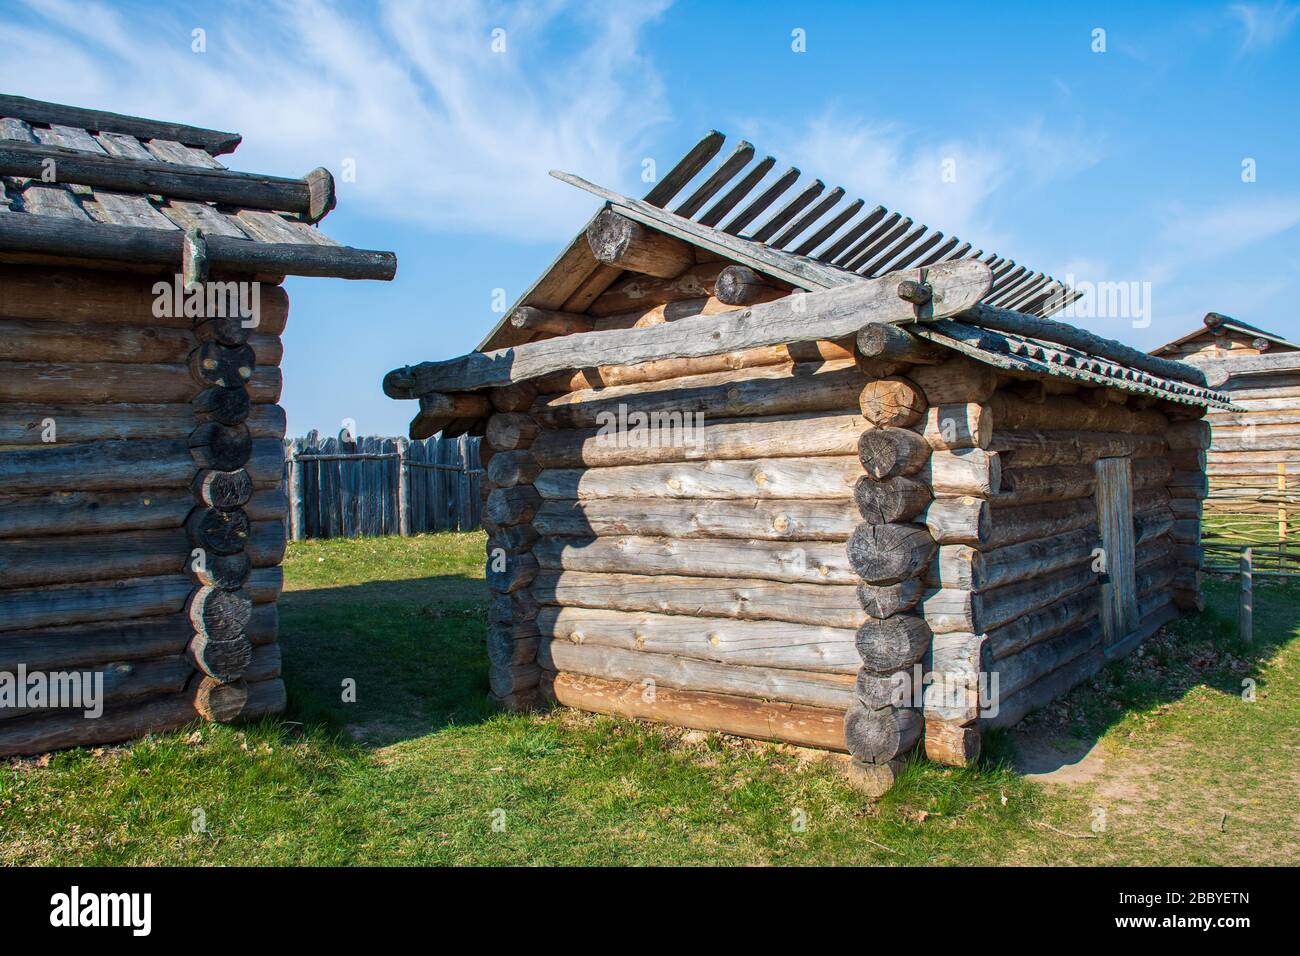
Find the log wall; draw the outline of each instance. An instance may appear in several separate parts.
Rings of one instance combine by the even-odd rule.
[[[103,679],[105,708],[102,717],[46,709],[0,708],[0,754],[32,753],[72,745],[112,742],[202,719],[223,721],[278,712],[285,702],[276,637],[287,500],[281,486],[285,419],[279,402],[281,342],[289,301],[275,281],[261,283],[259,327],[156,313],[154,285],[171,277],[14,265],[0,266],[0,529],[0,671],[83,672]]]

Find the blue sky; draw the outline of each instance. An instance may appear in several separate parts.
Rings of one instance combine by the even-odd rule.
[[[496,289],[516,298],[585,222],[596,201],[546,176],[555,167],[637,195],[645,157],[665,169],[706,130],[715,127],[851,192],[1042,270],[1084,281],[1150,283],[1150,325],[1119,318],[1078,319],[1104,334],[1148,348],[1188,331],[1213,309],[1300,339],[1300,3],[927,3],[922,14],[895,3],[550,2],[529,4],[88,3],[0,0],[6,31],[0,85],[6,92],[242,132],[245,142],[226,163],[234,168],[288,175],[355,161],[356,181],[339,183],[339,207],[323,224],[329,235],[354,246],[396,250],[400,269],[392,284],[290,278],[284,400],[292,435],[313,427],[333,433],[350,417],[363,434],[403,434],[414,406],[385,399],[379,386],[384,371],[407,362],[449,357],[472,348],[498,317],[491,309]],[[956,183],[940,177],[944,159],[955,160]],[[491,49],[495,29],[505,30],[505,52]],[[1254,160],[1255,182],[1243,182],[1244,160]],[[805,53],[792,50],[795,29],[806,37]],[[194,52],[195,29],[202,29],[207,49]]]

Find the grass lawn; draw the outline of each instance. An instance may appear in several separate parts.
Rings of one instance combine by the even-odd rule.
[[[1006,864],[1039,863],[1191,864],[1296,863],[1300,858],[1300,640],[1300,586],[1257,583],[1255,645],[1236,643],[1233,583],[1211,582],[1206,613],[1176,623],[1132,656],[1010,732],[990,735],[981,767],[960,771],[914,762],[888,796],[872,804],[843,783],[834,767],[806,752],[561,710],[545,716],[504,716],[487,707],[482,534],[293,543],[287,559],[281,630],[290,707],[284,718],[241,727],[207,726],[126,745],[0,763],[0,864]],[[1090,750],[1086,760],[1045,780],[1020,774],[1012,764],[1052,766]],[[356,702],[342,701],[346,681],[355,682]],[[1254,701],[1242,699],[1243,681],[1254,682]]]

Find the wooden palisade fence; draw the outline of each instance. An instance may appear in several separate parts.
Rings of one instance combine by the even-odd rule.
[[[288,536],[292,539],[370,536],[474,529],[481,525],[479,438],[467,436],[410,441],[404,438],[367,437],[351,438],[346,431],[322,440],[314,430],[305,437],[286,441],[285,482],[289,501]]]

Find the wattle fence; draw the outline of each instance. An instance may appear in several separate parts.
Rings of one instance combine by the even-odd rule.
[[[351,438],[346,432],[322,439],[314,430],[302,438],[286,440],[285,486],[289,501],[288,533],[291,540],[423,533],[433,531],[478,529],[482,514],[479,438],[467,436],[449,440],[435,438],[419,441],[380,437]]]

